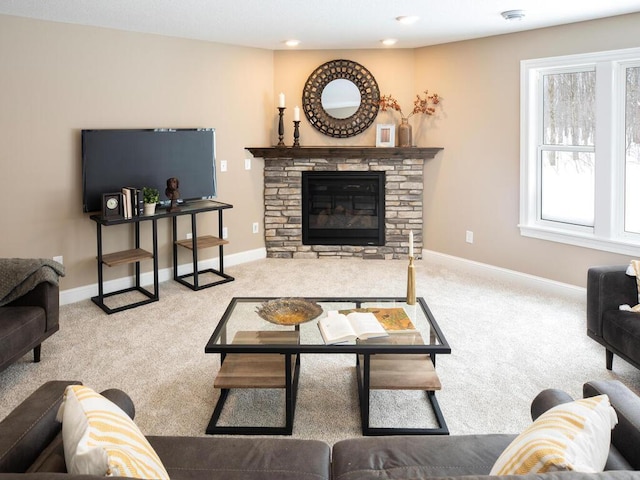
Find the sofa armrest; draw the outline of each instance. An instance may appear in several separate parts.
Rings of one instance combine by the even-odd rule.
[[[59,432],[47,446],[42,451],[29,467],[26,473],[33,472],[51,472],[66,473],[66,467],[64,453],[62,432]],[[111,389],[100,392],[103,396],[117,405],[121,408],[133,419],[135,413],[135,409],[131,398],[125,393],[118,389]]]
[[[532,402],[531,407],[531,416],[533,421],[548,410],[560,404],[572,402],[574,399],[567,393],[558,389],[546,389],[539,393]]]
[[[57,330],[59,322],[59,286],[46,282],[41,282],[33,289],[21,297],[7,305],[14,306],[35,306],[42,307],[45,311],[47,325],[46,326],[46,331]]]
[[[617,310],[621,304],[628,304],[632,306],[638,303],[638,295],[636,278],[625,274],[627,266],[601,266],[589,268],[587,283],[587,332],[589,336],[602,338],[602,319],[604,311]]]
[[[603,394],[607,394],[618,416],[618,423],[612,433],[612,443],[629,464],[636,470],[640,470],[640,450],[638,446],[640,442],[640,397],[619,381],[615,380],[593,381],[583,384],[583,394],[585,398]]]
[[[100,394],[115,404],[119,407],[133,420],[135,416],[135,407],[133,402],[129,395],[121,390],[117,389],[109,389],[101,392]]]
[[[41,453],[51,442],[61,430],[61,424],[55,419],[67,385],[80,383],[73,381],[50,381],[41,386],[11,412],[0,424],[0,472],[15,473],[22,473],[26,471]]]

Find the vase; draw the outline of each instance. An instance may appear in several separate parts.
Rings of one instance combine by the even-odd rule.
[[[145,203],[144,206],[144,215],[155,215],[156,203],[149,204]]]
[[[408,118],[403,117],[400,124],[398,128],[398,147],[412,147],[412,127],[408,122]]]

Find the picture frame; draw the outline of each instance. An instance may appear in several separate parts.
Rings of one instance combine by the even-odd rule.
[[[395,124],[376,124],[376,147],[395,147]]]

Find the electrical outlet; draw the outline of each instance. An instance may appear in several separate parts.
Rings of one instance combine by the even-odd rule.
[[[186,233],[186,239],[192,239],[192,233],[190,232],[188,233]]]
[[[258,222],[254,222],[252,225],[252,231],[255,235],[255,233],[259,233],[259,224]]]
[[[223,227],[222,232],[222,237],[223,239],[227,239],[228,237],[228,229],[227,227]]]
[[[227,170],[227,161],[225,160],[221,160],[220,163],[220,171],[222,172],[226,172]]]
[[[473,239],[473,232],[471,231],[466,231],[466,242],[472,244],[474,240]]]
[[[251,170],[251,160],[252,159],[248,158],[244,160],[245,170]]]
[[[55,256],[54,255],[53,260],[61,264],[63,264],[63,256],[61,255],[59,256]]]

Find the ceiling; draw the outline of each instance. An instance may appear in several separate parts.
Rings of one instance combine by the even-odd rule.
[[[640,0],[0,0],[0,14],[12,15],[59,22],[95,26],[275,50],[289,49],[283,41],[295,38],[301,42],[297,49],[336,49],[413,48],[557,25],[636,12],[640,12]],[[501,11],[521,9],[527,14],[522,21],[507,21],[502,18]],[[412,25],[399,24],[395,17],[415,14],[421,18]],[[392,47],[381,45],[381,39],[394,38],[399,41]]]

